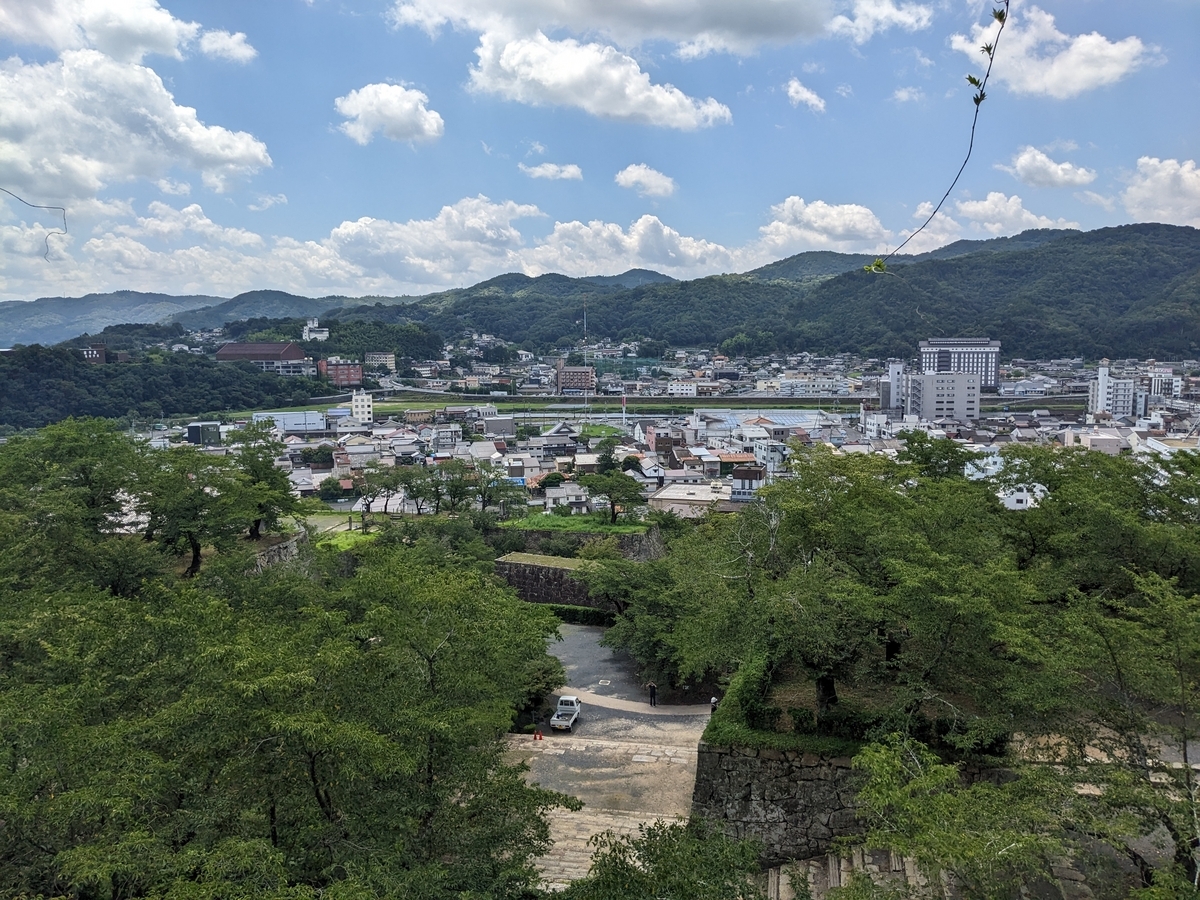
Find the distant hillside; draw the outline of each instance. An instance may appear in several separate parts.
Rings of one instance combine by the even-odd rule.
[[[590,334],[616,338],[649,337],[676,345],[725,346],[729,351],[754,353],[791,349],[909,357],[925,337],[984,334],[1003,342],[1006,356],[1119,356],[1200,357],[1200,231],[1186,227],[1144,224],[1086,232],[1034,232],[999,241],[959,242],[960,256],[895,261],[887,275],[865,273],[852,254],[802,254],[764,280],[762,271],[614,290],[560,276],[507,275],[469,288],[426,297],[404,307],[362,307],[334,312],[339,317],[419,322],[448,337],[470,328],[534,347],[564,345],[582,336],[585,303]],[[850,264],[854,267],[832,277],[814,275],[821,269]]]
[[[747,277],[763,280],[785,279],[790,280],[802,280],[825,276],[831,276],[861,268],[873,262],[876,256],[867,254],[848,254],[829,251],[808,251],[766,265],[746,273]]]
[[[123,323],[152,323],[162,321],[178,313],[222,302],[223,298],[200,295],[178,296],[130,291],[120,291],[75,298],[52,297],[29,301],[0,301],[0,347],[8,347],[18,344],[55,344],[84,333],[96,334],[108,326]]]
[[[220,326],[229,321],[299,319],[314,315],[349,322],[421,325],[419,341],[471,331],[490,333],[536,350],[569,345],[583,336],[585,309],[589,336],[664,340],[676,346],[719,346],[740,354],[799,349],[909,357],[923,337],[985,334],[1003,342],[1005,355],[1200,357],[1200,232],[1188,227],[1142,224],[1092,231],[1040,230],[984,241],[961,241],[924,255],[895,258],[885,275],[862,272],[872,256],[819,251],[797,255],[744,274],[678,281],[643,269],[617,276],[576,279],[561,275],[505,274],[473,286],[419,297],[307,298],[277,291],[251,291],[229,300],[131,293],[0,304],[0,343],[63,340],[86,331],[95,334],[107,324],[169,321],[191,328]],[[23,315],[20,335],[3,332],[6,317]],[[71,311],[93,316],[71,320]]]
[[[944,260],[929,260],[896,266],[886,276],[853,271],[821,283],[787,312],[796,322],[788,335],[798,345],[885,355],[909,355],[922,337],[984,334],[1003,342],[1005,356],[1042,357],[1067,355],[1157,358],[1200,358],[1200,230],[1152,223],[1082,232],[1070,232],[1029,249],[979,252]]]
[[[833,276],[860,269],[874,261],[875,254],[848,254],[829,251],[808,251],[766,265],[744,274],[762,280],[783,279],[804,281],[825,276]],[[1014,236],[979,240],[960,240],[932,251],[916,255],[900,254],[891,261],[897,265],[934,259],[946,259],[979,252],[1001,252],[1035,248],[1058,238],[1080,233],[1074,230],[1033,229]]]
[[[321,315],[330,309],[343,306],[349,299],[344,297],[331,297],[312,299],[276,290],[256,290],[243,293],[217,304],[172,315],[170,321],[179,323],[187,330],[196,330],[217,328],[228,322],[257,318],[306,318]]]
[[[619,275],[611,276],[589,276],[583,279],[599,285],[632,288],[654,283],[669,283],[678,280],[671,277],[651,270],[641,269],[632,269]]]

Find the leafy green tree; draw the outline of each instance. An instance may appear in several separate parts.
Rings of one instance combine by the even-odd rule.
[[[619,467],[615,457],[615,449],[619,442],[617,437],[611,435],[602,439],[597,446],[598,453],[597,458],[596,472],[602,475],[617,471]]]
[[[621,472],[615,471],[608,474],[591,474],[582,476],[578,479],[580,484],[587,488],[594,495],[602,497],[608,501],[611,523],[616,523],[620,509],[627,511],[636,506],[644,505],[646,501],[642,493],[641,486],[637,481]]]
[[[486,460],[476,462],[474,473],[474,488],[479,501],[481,510],[486,510],[490,507],[498,507],[503,504],[518,503],[526,496],[525,490],[511,480],[503,467]]]
[[[549,473],[542,478],[539,484],[542,488],[556,487],[561,485],[566,481],[566,477],[560,472],[555,471]]]
[[[370,521],[374,518],[373,508],[375,502],[382,498],[387,502],[403,489],[404,476],[398,467],[386,465],[372,461],[354,476],[355,489],[363,501],[363,512],[362,519],[364,531],[368,530]]]
[[[239,448],[235,458],[248,502],[253,505],[253,520],[249,527],[249,540],[259,540],[264,528],[269,531],[277,530],[283,517],[297,512],[301,506],[299,499],[292,494],[290,482],[285,471],[275,464],[284,451],[284,444],[275,437],[270,422],[248,424],[238,431],[233,439]]]
[[[574,883],[560,895],[566,900],[643,900],[648,897],[666,900],[765,900],[765,895],[755,884],[754,878],[759,872],[757,848],[751,843],[728,840],[697,819],[687,825],[659,822],[640,826],[638,835],[619,836],[609,832],[592,839],[595,851],[589,876]]]
[[[920,743],[894,736],[889,741],[866,748],[855,758],[854,766],[867,777],[857,796],[870,827],[864,842],[869,846],[886,848],[915,860],[925,879],[950,885],[963,896],[988,900],[1008,900],[1019,893],[1021,887],[1038,878],[1052,878],[1051,866],[1067,849],[1059,836],[1070,818],[1062,814],[1075,802],[1071,788],[1046,767],[1022,769],[1021,777],[965,784],[957,766],[947,765]],[[835,900],[845,900],[856,894],[866,897],[886,895],[863,883],[850,890],[832,895]]]
[[[149,457],[131,440],[102,419],[68,420],[35,433],[11,438],[0,455],[0,553],[7,562],[3,576],[11,586],[78,580],[122,594],[136,593],[145,578],[156,576],[164,563],[161,556],[132,536],[136,529],[136,499],[145,488],[150,469]]]
[[[906,442],[898,457],[900,461],[914,464],[925,478],[934,478],[963,477],[967,466],[979,458],[978,454],[967,450],[956,442],[946,438],[933,438],[926,431],[903,431],[897,436]]]
[[[210,455],[193,446],[182,446],[158,452],[153,458],[146,491],[139,498],[146,523],[144,531],[145,540],[155,542],[169,553],[190,553],[190,560],[184,574],[187,578],[196,575],[201,568],[203,548],[208,544],[220,550],[229,549],[246,525],[258,512],[257,497],[246,498],[231,458]]]
[[[525,784],[522,768],[504,763],[502,736],[516,708],[561,683],[561,668],[549,663],[544,644],[558,623],[542,608],[522,603],[481,575],[444,568],[435,578],[415,552],[395,544],[365,553],[355,574],[338,576],[334,560],[315,559],[307,572],[280,570],[249,577],[236,559],[214,561],[206,576],[178,586],[160,582],[135,599],[66,584],[57,594],[12,598],[0,621],[6,663],[0,687],[0,736],[11,764],[0,767],[0,803],[6,811],[0,838],[0,889],[6,896],[179,897],[289,900],[316,896],[514,899],[531,895],[537,879],[532,859],[550,846],[545,811],[577,801]]]
[[[439,464],[433,471],[442,480],[447,507],[450,512],[455,512],[464,507],[476,492],[476,486],[473,473],[461,459],[451,459]]]

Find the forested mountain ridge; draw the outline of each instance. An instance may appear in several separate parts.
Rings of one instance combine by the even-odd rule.
[[[308,298],[277,290],[255,290],[246,292],[211,306],[187,310],[171,316],[170,321],[179,323],[187,330],[204,330],[218,328],[228,322],[257,318],[305,318],[321,316],[329,310],[351,302],[350,298],[339,296],[329,296],[321,298]]]
[[[870,356],[910,356],[921,338],[983,333],[1002,342],[1008,355],[1037,357],[1069,355],[1186,358],[1200,355],[1200,230],[1181,226],[1138,224],[1085,232],[1043,229],[985,241],[961,241],[920,256],[894,258],[886,275],[863,272],[869,256],[818,251],[800,254],[743,274],[678,281],[643,269],[597,279],[510,273],[471,286],[419,297],[305,298],[278,291],[253,291],[200,309],[197,299],[123,293],[134,298],[153,297],[190,306],[162,317],[190,328],[208,328],[253,318],[302,318],[315,315],[347,322],[417,323],[450,339],[466,331],[486,332],[537,351],[570,344],[583,337],[585,312],[589,337],[650,338],[679,346],[726,346],[736,352],[762,353],[776,351],[854,352]],[[10,324],[13,306],[31,307],[35,304],[0,304],[0,344],[26,342],[32,327]],[[61,317],[45,324],[44,333],[57,329],[63,339],[85,331],[98,332],[104,323],[67,331]],[[114,322],[137,322],[137,315],[122,312]]]
[[[358,308],[336,312],[337,316],[419,321],[447,337],[468,328],[534,347],[565,344],[582,337],[585,303],[589,334],[617,338],[647,337],[676,345],[715,346],[727,341],[734,352],[801,350],[907,357],[927,337],[984,334],[1003,343],[1006,355],[1039,357],[1070,355],[1180,358],[1200,354],[1200,231],[1188,227],[1142,224],[1085,232],[1034,232],[1001,241],[961,243],[973,251],[962,256],[893,262],[887,274],[865,273],[854,255],[812,254],[779,263],[800,278],[762,277],[763,271],[644,286],[612,293],[572,292],[563,276],[503,276],[472,288],[423,299],[406,307]],[[849,265],[840,275],[820,276],[818,269]]]

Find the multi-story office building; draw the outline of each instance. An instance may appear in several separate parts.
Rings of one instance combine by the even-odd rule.
[[[596,390],[596,379],[595,368],[590,366],[567,366],[560,361],[557,367],[557,393],[561,394],[570,393],[590,393]]]
[[[321,376],[328,377],[335,387],[355,387],[362,384],[363,376],[363,364],[335,356],[318,361],[318,371]]]
[[[1107,413],[1116,418],[1133,416],[1136,410],[1138,395],[1138,384],[1135,378],[1115,378],[1110,375],[1110,363],[1108,359],[1102,359],[1098,367],[1097,378],[1089,384],[1088,409],[1090,413]]]
[[[936,373],[913,374],[908,377],[906,414],[918,416],[923,421],[933,421],[941,419],[952,419],[959,422],[966,423],[979,418],[979,396],[980,376],[974,373]]]
[[[376,352],[366,352],[364,355],[364,365],[369,368],[375,369],[383,367],[393,374],[397,372],[396,353]]]
[[[967,373],[979,376],[979,388],[984,389],[997,389],[999,382],[999,364],[1000,342],[981,338],[937,338],[919,342],[922,373]]]

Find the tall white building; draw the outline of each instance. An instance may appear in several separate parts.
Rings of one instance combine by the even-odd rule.
[[[373,396],[365,390],[357,390],[352,393],[351,400],[351,417],[363,424],[373,423]]]
[[[905,411],[909,415],[914,415],[925,421],[951,419],[965,424],[979,418],[979,375],[972,373],[949,373],[935,372],[909,376]]]
[[[999,366],[1000,342],[981,338],[937,338],[919,342],[922,373],[963,373],[974,374],[979,377],[979,387],[995,389],[999,383]]]
[[[1090,413],[1108,413],[1115,418],[1134,416],[1138,392],[1137,380],[1130,378],[1114,378],[1110,375],[1109,360],[1103,358],[1098,365],[1097,379],[1089,384],[1089,396],[1088,409]]]
[[[329,328],[320,327],[318,318],[313,317],[307,320],[306,324],[304,327],[302,340],[307,341],[326,341],[329,337]]]
[[[904,403],[904,367],[902,361],[892,360],[888,364],[888,374],[880,381],[880,406],[883,410],[903,408]]]
[[[1148,393],[1154,397],[1177,398],[1182,395],[1182,377],[1175,374],[1173,368],[1169,366],[1159,366],[1151,359],[1148,366]]]

